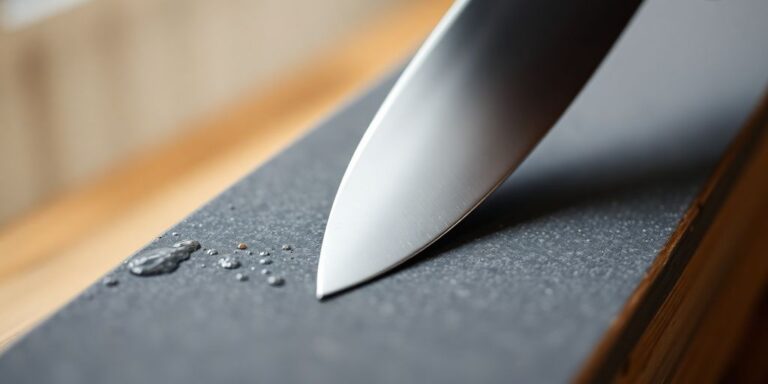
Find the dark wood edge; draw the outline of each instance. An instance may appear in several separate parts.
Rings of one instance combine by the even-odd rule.
[[[689,207],[673,233],[609,329],[604,335],[574,378],[576,383],[610,382],[619,372],[628,356],[689,262],[699,243],[744,167],[751,158],[768,125],[768,95],[766,95],[730,145],[703,187]]]

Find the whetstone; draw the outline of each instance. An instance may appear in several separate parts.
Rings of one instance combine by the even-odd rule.
[[[371,283],[321,303],[314,298],[316,265],[326,219],[339,182],[355,146],[391,86],[391,78],[364,94],[289,148],[145,247],[149,250],[189,238],[220,252],[215,257],[198,250],[172,274],[148,277],[132,276],[123,264],[110,274],[120,281],[115,288],[97,283],[0,356],[0,381],[12,383],[56,383],[367,382],[563,382],[574,377],[608,331],[702,189],[713,166],[758,101],[767,83],[768,52],[751,48],[762,44],[763,34],[743,36],[727,28],[735,22],[758,31],[765,28],[766,2],[736,7],[724,2],[658,2],[648,3],[591,82],[546,139],[505,185],[455,230],[414,261]],[[216,259],[234,253],[240,241],[255,253],[236,252],[243,266],[236,271],[217,267]],[[279,288],[267,284],[262,267],[286,280]],[[258,251],[271,248],[272,265],[260,265]],[[605,361],[604,376],[619,368],[614,361]],[[236,272],[249,275],[248,282],[235,279]],[[292,252],[280,250],[281,244],[292,244]],[[617,355],[631,347],[618,345]]]

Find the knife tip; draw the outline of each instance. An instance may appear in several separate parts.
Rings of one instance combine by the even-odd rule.
[[[342,287],[338,286],[334,287],[329,287],[324,278],[324,275],[320,273],[318,276],[318,281],[316,291],[316,297],[318,300],[322,300],[326,298],[347,288],[348,287]]]
[[[316,297],[318,300],[322,300],[347,290],[360,284],[368,280],[367,276],[352,275],[343,273],[341,274],[336,271],[330,271],[326,268],[320,267],[317,274]]]
[[[319,300],[323,300],[327,295],[325,291],[321,289],[322,288],[318,285],[316,292],[316,298]]]
[[[342,235],[349,232],[329,231],[327,229],[320,253],[316,277],[316,299],[322,300],[349,290],[372,280],[386,272],[409,257],[394,258],[390,257],[393,253],[390,248],[384,246],[370,249],[365,241],[348,241],[348,237]]]
[[[323,267],[319,267],[317,275],[316,292],[316,297],[318,300],[322,300],[326,297],[330,295],[331,293],[329,289],[327,289],[327,276],[323,271]]]

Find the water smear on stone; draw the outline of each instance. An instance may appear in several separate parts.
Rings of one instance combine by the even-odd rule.
[[[191,253],[201,248],[199,242],[192,240],[184,240],[173,245],[173,247],[165,247],[146,251],[136,256],[128,262],[128,268],[131,273],[138,276],[150,276],[170,273],[176,270],[181,262],[190,258]]]

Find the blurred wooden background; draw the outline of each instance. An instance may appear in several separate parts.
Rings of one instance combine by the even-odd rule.
[[[114,164],[144,150],[151,145],[183,135],[189,126],[184,124],[236,99],[245,92],[275,84],[276,78],[308,63],[323,50],[328,49],[342,37],[354,33],[378,16],[406,2],[402,0],[77,0],[0,0],[4,14],[0,40],[0,224],[64,189],[70,189],[100,174],[108,172]],[[20,25],[13,24],[13,14],[54,7],[60,3],[63,8],[59,13]],[[374,50],[378,48],[362,45],[360,50]]]

